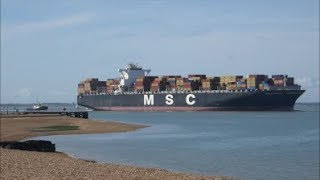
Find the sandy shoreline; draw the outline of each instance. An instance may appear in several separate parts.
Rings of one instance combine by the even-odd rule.
[[[100,163],[94,163],[72,158],[62,153],[47,153],[4,149],[0,148],[0,156],[1,174],[0,179],[218,179],[233,179],[229,177],[221,177],[205,176],[192,174],[171,172],[163,169],[147,168],[140,167]],[[23,116],[19,117],[9,117],[1,116],[1,137],[1,141],[14,140],[20,140],[32,137],[39,136],[67,134],[81,134],[100,133],[123,132],[132,131],[148,126],[133,124],[128,124],[109,121],[97,121],[61,116],[27,117]],[[57,126],[60,125],[67,125],[78,126],[79,130],[57,131],[35,131],[39,128],[49,126]]]
[[[76,134],[84,134],[101,133],[124,132],[131,131],[146,127],[148,127],[144,125],[130,124],[108,121],[96,121],[57,115],[58,116],[47,115],[49,116],[29,116],[11,117],[1,116],[1,128],[0,139],[1,141],[16,140],[20,140],[37,136],[57,135]],[[67,126],[78,126],[80,130],[64,131],[38,131],[36,130],[43,127],[52,126]]]

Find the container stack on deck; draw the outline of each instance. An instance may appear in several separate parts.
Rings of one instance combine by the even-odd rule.
[[[240,90],[269,90],[285,88],[297,88],[301,87],[295,84],[294,83],[294,78],[286,75],[274,75],[270,78],[268,78],[268,75],[258,74],[252,74],[245,78],[239,75],[232,75],[217,77],[208,77],[202,74],[191,74],[186,77],[169,75],[171,76],[148,76],[140,77],[136,78],[134,83],[128,88],[122,90],[125,91],[131,91],[139,93],[147,92],[174,91],[191,91],[206,90],[204,91],[213,90],[229,90],[233,91]],[[118,79],[109,79],[106,81],[100,81],[96,78],[89,78],[84,81],[81,81],[78,85],[78,94],[102,94],[100,93],[111,94],[118,90],[119,90],[119,85],[120,83]]]
[[[184,86],[184,82],[188,80],[185,78],[177,78],[176,81],[176,90],[179,91],[183,91]]]
[[[198,74],[190,74],[192,75],[188,75],[188,80],[190,81],[191,87],[191,91],[202,90],[202,81],[206,81],[207,78],[206,75]]]
[[[108,79],[106,82],[106,93],[109,94],[113,93],[114,91],[118,89],[119,81],[120,80],[114,79]]]
[[[200,82],[202,82],[202,89],[205,90],[209,90],[213,89],[213,85],[212,80],[207,78],[208,79],[204,79]]]
[[[236,82],[236,89],[239,90],[245,90],[247,87],[247,80],[243,78],[243,79],[240,80]]]
[[[95,93],[97,89],[98,79],[96,78],[89,78],[87,79],[86,79],[84,83],[84,87],[85,93]]]
[[[84,81],[81,81],[78,85],[78,86],[77,90],[78,94],[85,94],[84,85]]]
[[[243,82],[243,76],[237,75],[228,75],[226,76],[221,76],[220,79],[220,83],[221,89],[232,90],[237,90],[237,82]],[[238,85],[241,87],[241,84]]]
[[[138,92],[143,92],[144,90],[144,77],[138,77],[135,82],[134,85],[134,90]]]
[[[219,89],[219,87],[220,77],[208,77],[206,78],[201,80],[201,84],[202,90],[210,90]]]
[[[167,79],[166,84],[166,91],[173,91],[177,90],[177,79],[181,78],[181,76],[169,75],[171,76],[162,76]]]
[[[282,86],[280,87],[287,85],[294,85],[294,79],[293,77],[289,77],[286,75],[272,75],[273,83],[274,81],[274,86]]]
[[[166,89],[168,91],[172,91],[176,90],[176,78],[169,77],[167,80]]]
[[[167,79],[164,77],[158,77],[156,78],[155,78],[151,85],[150,90],[151,92],[155,92],[164,91],[166,90],[166,83]]]
[[[184,82],[184,83],[182,91],[191,91],[192,90],[191,83],[190,81],[188,81]]]
[[[96,93],[97,89],[98,81],[98,79],[94,78],[89,78],[84,81],[81,81],[78,85],[78,93],[81,94],[87,94]]]
[[[266,75],[257,74],[255,75],[249,75],[249,77],[247,79],[247,88],[250,89],[255,89],[259,88],[259,85],[262,84],[266,83],[268,79],[268,76]]]
[[[107,81],[98,81],[97,86],[97,92],[100,93],[105,93],[107,89],[106,82]]]
[[[135,82],[134,85],[134,91],[139,92],[150,91],[151,86],[153,81],[154,81],[156,77],[157,78],[156,76],[148,76],[144,77],[138,77]]]
[[[85,80],[80,82],[78,85],[78,94],[95,94],[104,93],[108,90],[107,89],[106,81],[100,81],[96,78],[89,78]]]
[[[272,80],[273,84],[273,88],[281,88],[286,87],[299,88],[302,87],[296,84],[294,84],[294,79],[293,77],[289,77],[286,75],[272,75],[272,79],[269,80]]]

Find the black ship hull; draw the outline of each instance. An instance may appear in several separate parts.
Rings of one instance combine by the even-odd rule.
[[[238,92],[222,91],[200,92],[185,92],[177,93],[179,92],[165,93],[148,93],[136,94],[132,93],[113,95],[103,94],[105,95],[79,95],[77,98],[77,103],[82,106],[96,110],[115,111],[229,111],[292,111],[296,101],[304,92],[304,90],[278,90],[262,91],[256,90],[258,91],[246,91]]]

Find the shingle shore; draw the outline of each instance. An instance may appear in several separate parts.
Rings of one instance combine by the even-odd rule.
[[[229,177],[218,177],[181,173],[176,173],[161,169],[139,167],[122,165],[95,163],[72,158],[62,153],[49,153],[4,149],[0,148],[0,180],[13,179],[118,179],[171,179],[209,179],[220,180],[233,179]],[[37,117],[27,118],[23,117],[19,118],[5,118],[1,117],[1,140],[19,140],[30,137],[37,136],[59,134],[97,133],[116,132],[135,130],[139,128],[146,127],[141,125],[134,125],[112,122],[102,122],[66,117]],[[42,127],[52,125],[66,125],[66,124],[79,126],[81,130],[58,132],[33,132],[32,128]]]

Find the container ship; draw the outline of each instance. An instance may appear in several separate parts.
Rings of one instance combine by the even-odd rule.
[[[83,81],[78,84],[78,90],[77,103],[82,106],[96,110],[115,111],[290,111],[294,110],[295,101],[306,91],[301,89],[301,86],[294,83],[294,78],[284,74],[268,76],[264,74],[252,74],[245,77],[241,75],[230,75],[215,77],[210,77],[204,74],[190,74],[185,77],[174,75],[152,76],[150,74],[151,70],[143,68],[136,64],[131,63],[124,69],[118,69],[120,77],[113,79],[109,79],[100,82],[98,78],[89,78]]]

